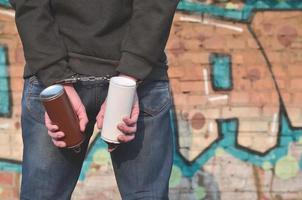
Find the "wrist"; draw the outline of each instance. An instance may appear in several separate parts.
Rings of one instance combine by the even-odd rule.
[[[138,79],[132,76],[131,76],[124,74],[120,73],[120,74],[117,75],[119,76],[126,77],[131,79],[137,82],[138,80]]]

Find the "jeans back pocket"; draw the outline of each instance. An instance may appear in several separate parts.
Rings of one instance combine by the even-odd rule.
[[[140,114],[141,115],[146,116],[153,117],[157,116],[160,112],[165,110],[172,105],[171,104],[171,99],[169,82],[167,81],[154,81],[147,84],[141,86],[143,87],[138,87],[137,91],[139,100]]]
[[[28,77],[30,78],[25,79],[24,88],[24,95],[23,100],[27,110],[31,117],[37,121],[44,124],[44,118],[45,110],[43,105],[41,101],[40,100],[40,94],[45,87],[45,86],[41,84],[35,76]]]

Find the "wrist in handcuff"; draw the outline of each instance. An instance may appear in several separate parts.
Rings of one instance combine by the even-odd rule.
[[[91,81],[95,81],[102,80],[107,81],[109,83],[111,77],[113,77],[117,75],[112,76],[108,75],[102,76],[85,76],[77,74],[74,75],[68,78],[62,79],[58,81],[55,82],[55,84],[71,84],[79,82]],[[135,80],[137,85],[138,86],[141,82],[142,84],[142,80]]]

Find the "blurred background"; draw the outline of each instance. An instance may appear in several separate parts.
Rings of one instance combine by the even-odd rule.
[[[302,0],[292,0],[180,0],[166,49],[169,62],[169,74],[173,99],[173,107],[170,111],[175,145],[174,163],[170,183],[170,199],[189,200],[302,200],[302,50]],[[22,95],[24,58],[22,46],[14,21],[14,13],[7,0],[0,0],[0,179],[0,200],[18,200],[22,155],[22,142],[20,126],[20,104]],[[96,129],[72,200],[120,199],[115,180],[109,154],[106,150],[106,146],[99,138]]]

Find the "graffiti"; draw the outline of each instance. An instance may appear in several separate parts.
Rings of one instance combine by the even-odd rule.
[[[248,22],[255,11],[276,10],[302,10],[302,2],[299,0],[251,0],[241,1],[234,3],[228,0],[224,1],[217,1],[221,3],[216,4],[211,1],[206,1],[209,3],[199,3],[203,0],[188,1],[190,0],[181,0],[178,6],[178,10],[183,10],[193,12],[195,13],[208,14],[212,16],[221,17],[226,20],[243,21]]]
[[[5,47],[1,46],[3,47],[0,47],[0,116],[9,116],[10,114],[10,107],[11,109],[10,100],[9,89],[8,74],[7,69],[6,52],[7,52]]]
[[[178,6],[178,11],[184,11],[174,21],[171,34],[172,39],[167,48],[173,72],[170,78],[174,103],[174,108],[170,110],[170,122],[174,135],[174,163],[170,180],[171,194],[182,199],[234,199],[222,193],[232,187],[238,188],[220,177],[224,171],[227,177],[230,174],[242,173],[236,177],[231,176],[234,183],[238,183],[241,188],[248,187],[255,194],[249,194],[248,199],[281,199],[282,195],[272,193],[274,185],[279,185],[277,180],[300,179],[302,167],[302,151],[299,147],[302,143],[302,101],[302,69],[302,34],[300,29],[302,18],[302,2],[297,0],[252,0],[240,1],[182,0]],[[88,172],[111,168],[110,155],[106,149],[106,145],[100,138],[96,130],[85,160],[80,177],[81,181],[86,180]],[[11,112],[8,75],[7,70],[6,51],[4,47],[0,52],[0,112],[2,117]],[[0,163],[0,171],[21,171],[21,161],[2,156]],[[264,173],[270,176],[269,185],[263,177]],[[249,183],[242,183],[241,177],[248,179]],[[7,6],[7,1],[0,1],[0,5]],[[290,191],[296,191],[300,184]],[[1,123],[0,127],[6,127],[5,123]],[[236,168],[233,173],[231,168]]]
[[[226,153],[242,161],[265,171],[274,170],[279,179],[291,179],[298,176],[301,169],[301,151],[298,155],[292,156],[291,148],[292,144],[300,144],[302,135],[300,112],[301,104],[299,100],[301,96],[299,88],[301,77],[297,72],[301,64],[301,56],[298,51],[301,46],[301,33],[296,29],[302,24],[290,23],[284,19],[285,13],[281,14],[280,10],[287,10],[287,14],[292,11],[291,15],[301,18],[302,1],[246,1],[246,3],[231,7],[223,3],[219,5],[188,1],[182,1],[179,5],[180,10],[191,11],[190,15],[183,14],[178,20],[182,23],[187,23],[186,28],[192,32],[184,31],[177,22],[174,28],[176,36],[170,48],[171,55],[176,61],[171,64],[177,65],[182,56],[189,52],[200,51],[200,57],[209,57],[209,62],[204,64],[193,59],[181,63],[187,63],[189,69],[196,71],[201,74],[190,79],[185,72],[175,77],[175,82],[180,85],[182,81],[194,80],[200,84],[188,89],[181,88],[181,94],[174,90],[175,106],[171,114],[171,122],[175,135],[175,168],[179,169],[181,173],[172,173],[173,183],[178,182],[175,187],[179,186],[184,177],[193,177],[197,174],[204,171],[213,160]],[[261,199],[268,199],[262,192],[263,184],[257,174],[259,170],[254,170],[256,198]],[[291,72],[288,83],[284,83],[285,73],[280,72],[280,63]],[[178,98],[193,99],[194,95],[198,95],[194,104],[190,106],[190,103],[182,104]],[[272,18],[267,19],[262,15],[264,11],[272,16],[276,13],[280,19],[273,22]],[[275,196],[271,194],[271,199],[282,198],[280,194]],[[222,18],[209,18],[206,14]],[[190,43],[185,40],[194,40],[196,44]],[[295,97],[296,101],[292,100],[289,95]],[[203,189],[208,195],[210,190]],[[200,188],[207,185],[199,184]],[[233,37],[226,37],[227,33]],[[273,186],[269,185],[271,192]],[[280,56],[276,57],[276,51]],[[254,199],[251,195],[248,199]]]

